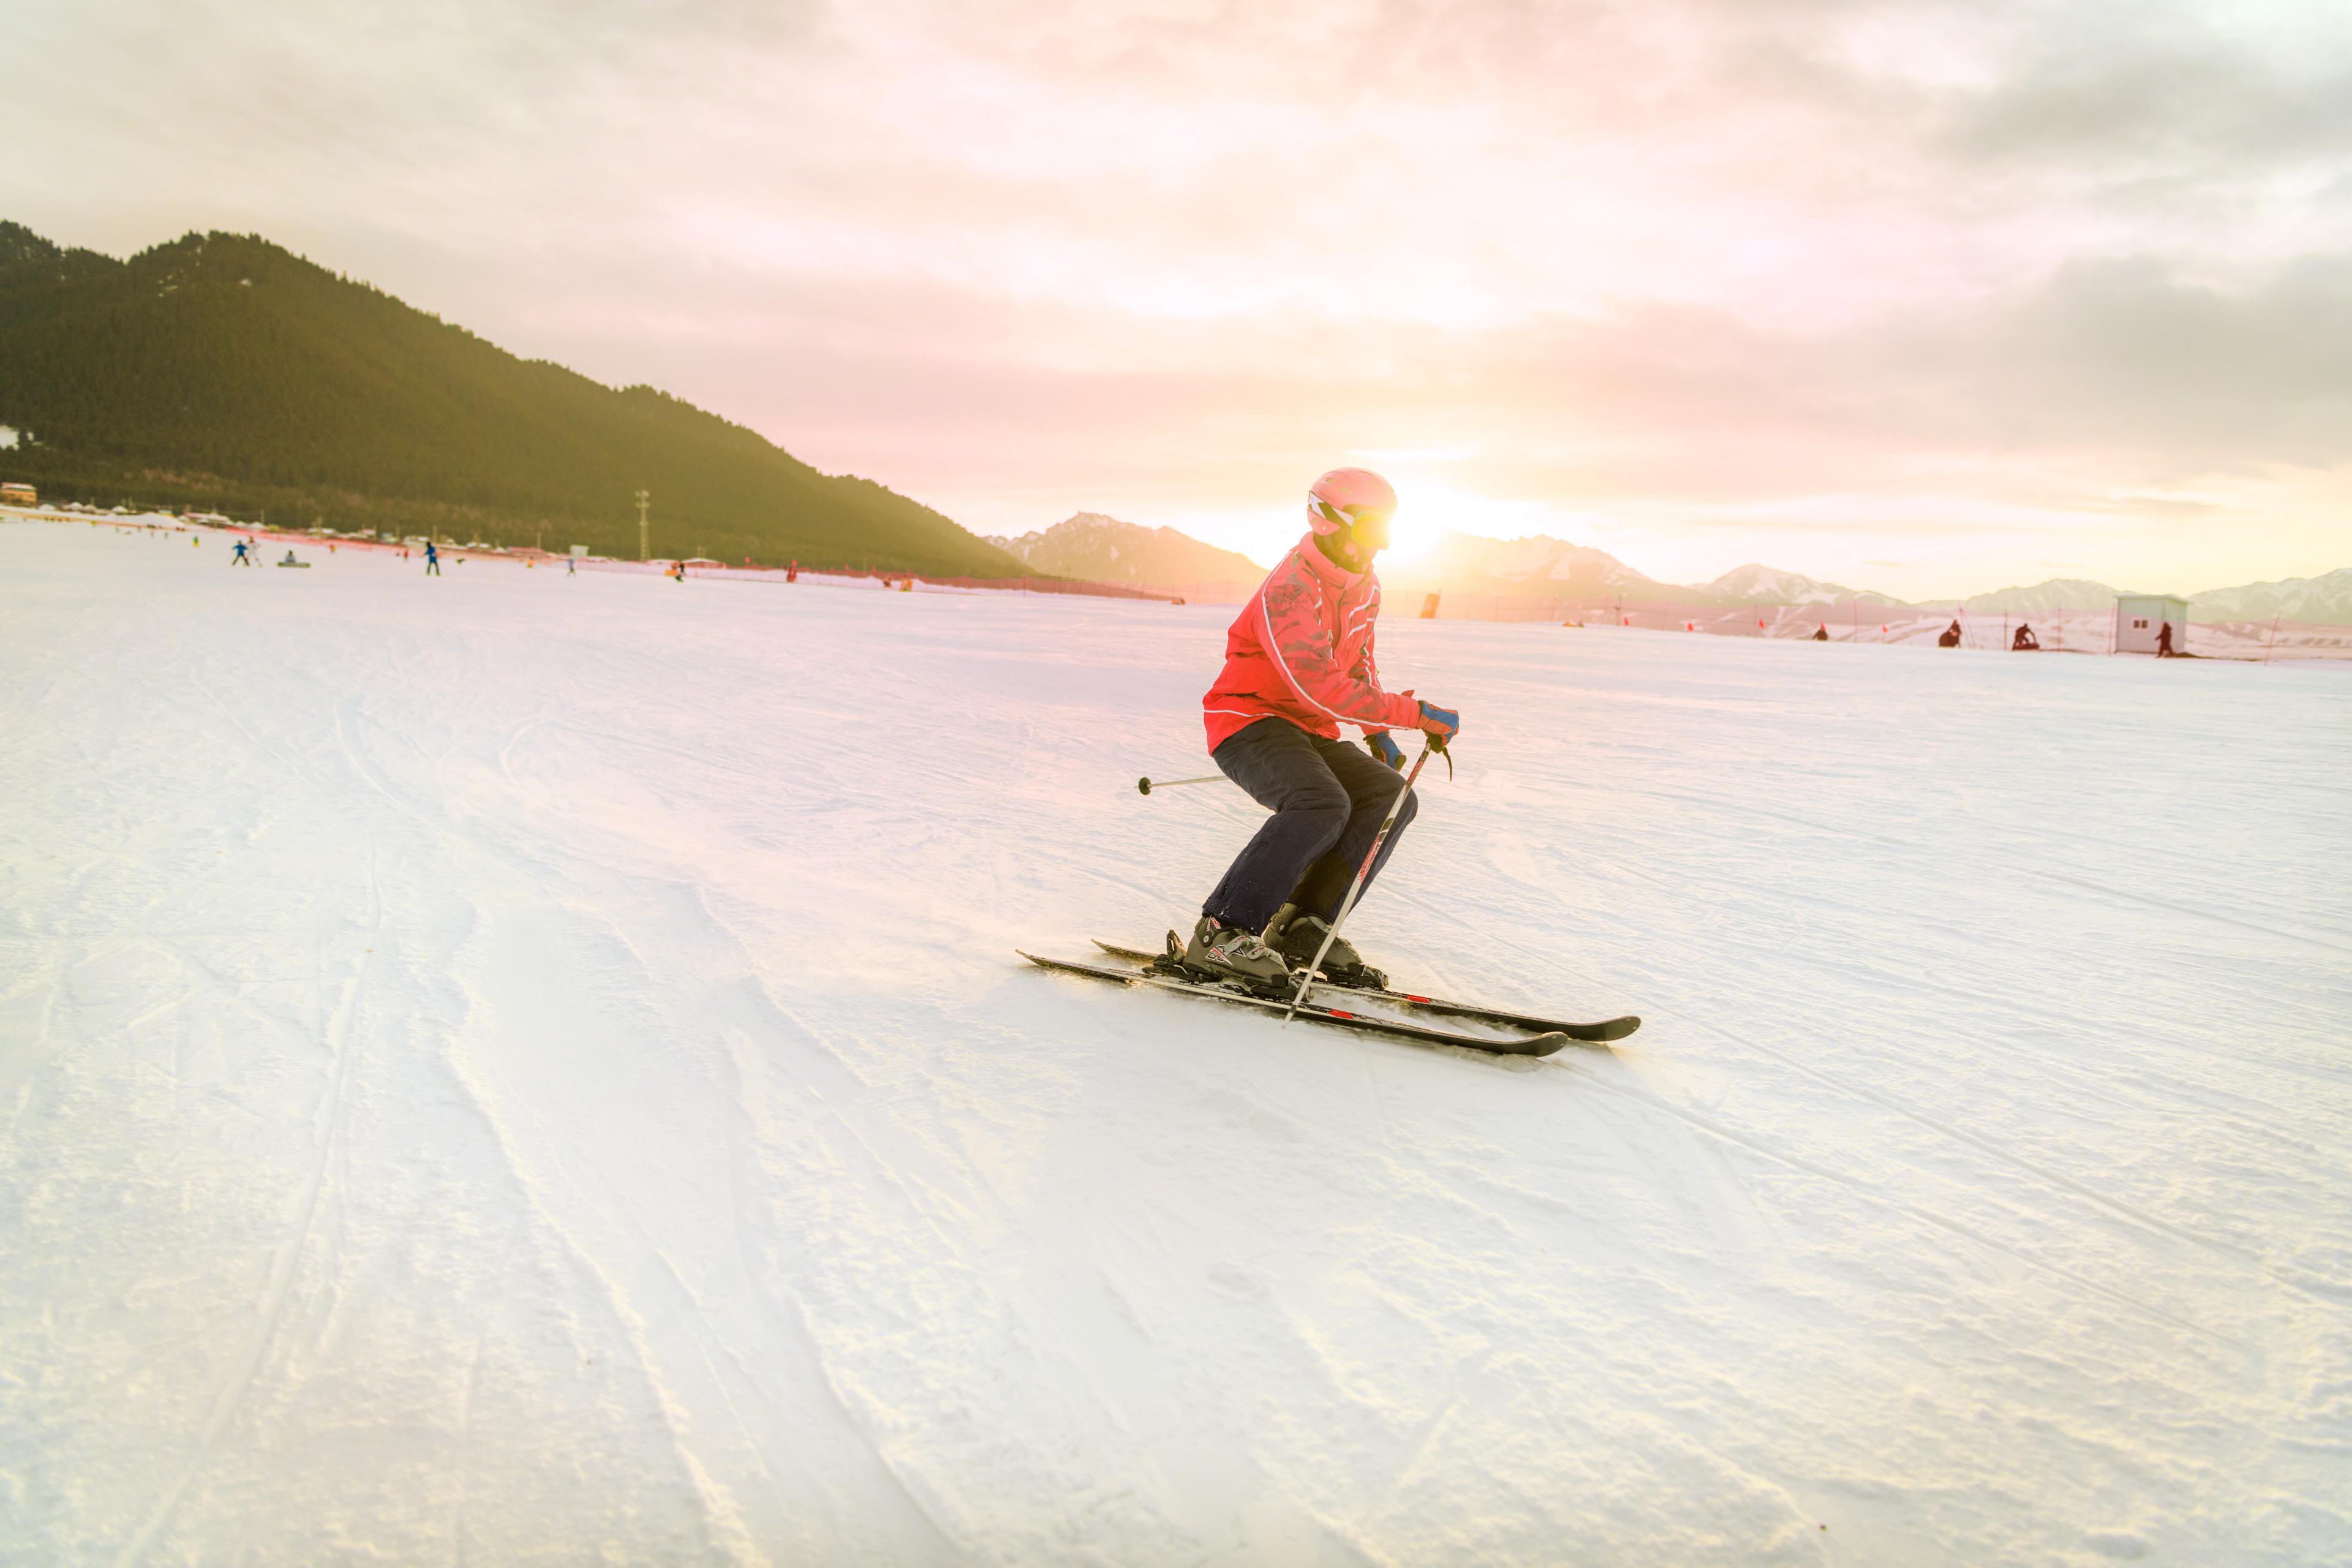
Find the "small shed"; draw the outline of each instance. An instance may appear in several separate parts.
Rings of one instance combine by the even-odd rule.
[[[2189,605],[2185,598],[2168,595],[2118,595],[2116,602],[2113,651],[2118,653],[2158,654],[2162,628],[2169,625],[2173,652],[2186,652]]]

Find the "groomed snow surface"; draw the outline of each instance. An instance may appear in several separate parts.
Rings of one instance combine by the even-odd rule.
[[[2352,671],[1978,653],[1399,619],[1382,633],[1388,673],[1465,710],[1458,777],[1442,775],[1357,933],[1400,976],[1443,993],[1647,1024],[1620,1048],[1517,1063],[1381,1042],[1035,971],[1012,950],[1152,938],[1190,913],[1258,814],[1223,784],[1139,796],[1134,778],[1204,773],[1197,710],[1229,610],[694,582],[301,552],[313,570],[231,569],[225,541],[34,522],[0,527],[0,1559],[13,1563],[2352,1563]]]

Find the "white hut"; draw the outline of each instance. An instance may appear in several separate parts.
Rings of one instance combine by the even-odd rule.
[[[2162,628],[2168,624],[2171,630],[2171,648],[2175,653],[2186,652],[2189,605],[2186,599],[2168,595],[2117,595],[2115,611],[2114,653],[2158,654]]]

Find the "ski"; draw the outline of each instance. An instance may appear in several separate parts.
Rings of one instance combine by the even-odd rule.
[[[1318,983],[1318,989],[1335,986],[1372,996],[1426,1014],[1489,1023],[1507,1027],[1560,1034],[1579,1043],[1603,1044],[1628,1037],[1639,1028],[1641,1018],[1631,1016],[1596,1022],[1574,1022],[1545,1018],[1511,1011],[1449,1001],[1393,988],[1349,986],[1328,979]],[[1112,956],[1146,964],[1158,963],[1163,955],[1094,939],[1094,945]]]
[[[1299,1004],[1295,1016],[1303,1020],[1356,1030],[1392,1036],[1427,1045],[1451,1046],[1493,1055],[1550,1056],[1571,1042],[1571,1037],[1560,1031],[1488,1036],[1436,1028],[1374,1012],[1360,1012],[1308,1000]],[[1242,1005],[1281,1015],[1288,1008],[1288,996],[1265,996],[1228,983],[1185,979],[1144,969],[1054,958],[1021,952],[1019,955],[1044,969]]]

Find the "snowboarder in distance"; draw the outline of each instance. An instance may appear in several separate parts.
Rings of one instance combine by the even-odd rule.
[[[1372,560],[1388,543],[1397,497],[1385,479],[1349,467],[1327,473],[1311,486],[1306,507],[1309,530],[1272,570],[1229,628],[1224,667],[1202,700],[1207,742],[1217,768],[1275,815],[1261,826],[1207,898],[1181,959],[1187,968],[1206,975],[1265,984],[1286,980],[1290,963],[1311,962],[1399,792],[1403,754],[1389,730],[1420,730],[1441,741],[1459,731],[1459,713],[1382,688],[1374,661],[1374,629],[1381,595]],[[1343,938],[1333,942],[1324,962],[1334,973],[1362,968],[1361,956]],[[1370,875],[1377,876],[1418,808],[1409,795]],[[1342,721],[1360,729],[1370,755],[1339,739]]]
[[[253,563],[249,557],[247,542],[240,540],[234,546],[233,565],[251,566]]]
[[[1830,640],[1824,623],[1819,626],[1816,632],[1810,640],[1817,642],[1826,642]]]
[[[567,555],[567,576],[576,575],[577,557]]]
[[[425,553],[426,574],[437,576],[441,575],[437,546],[428,539]]]
[[[2160,623],[2158,640],[2157,657],[2163,658],[2175,657],[2172,629],[2168,619]]]
[[[1937,647],[1946,648],[1958,647],[1963,639],[1959,622],[1956,618],[1937,638]]]
[[[2036,636],[2028,624],[2021,623],[2012,638],[2011,647],[2012,651],[2038,651],[2041,646]]]

